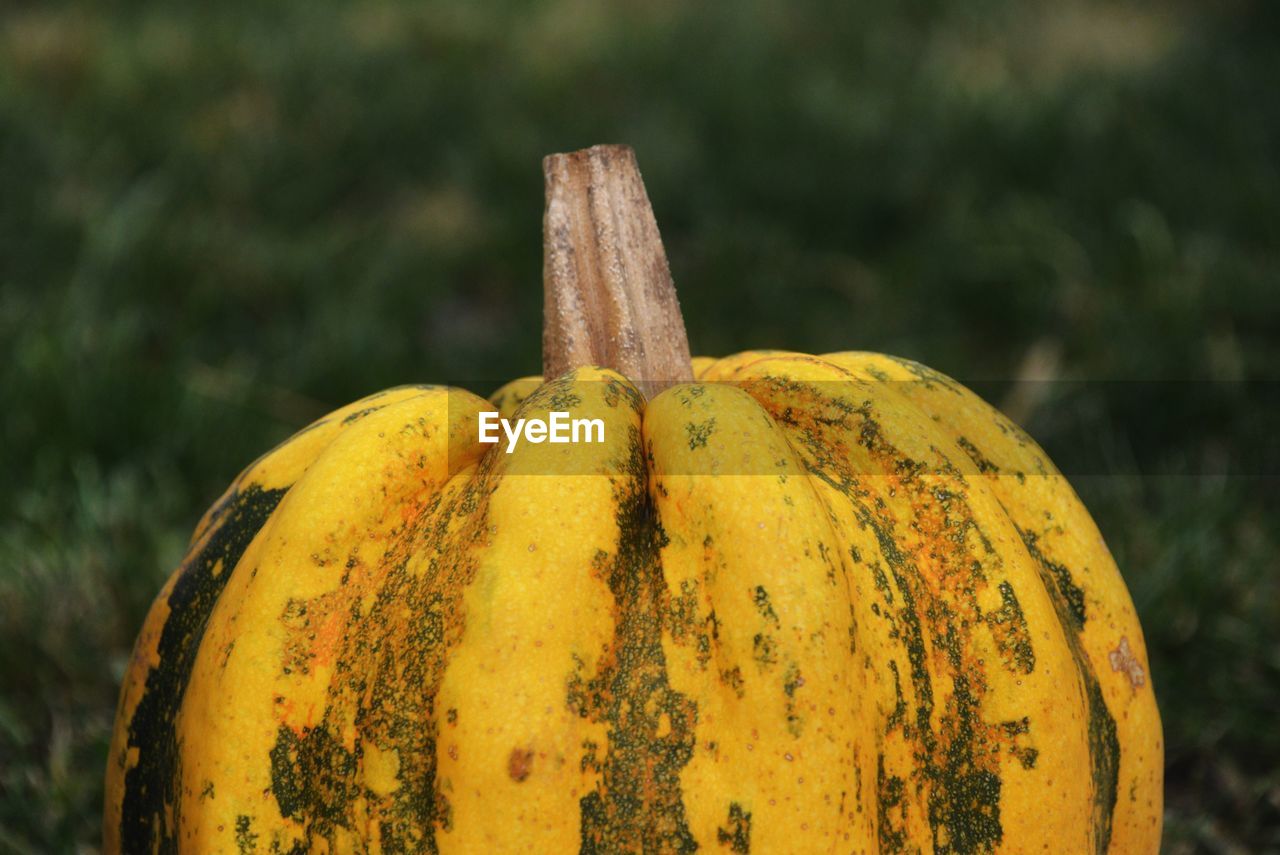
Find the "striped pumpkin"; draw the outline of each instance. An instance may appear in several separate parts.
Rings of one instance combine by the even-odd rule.
[[[357,402],[317,422],[247,468],[198,525],[188,553],[149,613],[125,679],[109,761],[104,835],[107,852],[1090,852],[1155,852],[1160,835],[1163,746],[1141,631],[1120,575],[1085,507],[1028,436],[961,385],[922,366],[882,355],[755,352],[685,362],[690,377],[645,391],[620,371],[586,365],[510,384],[487,401],[459,389],[402,386]],[[507,417],[544,417],[554,410],[604,422],[604,442],[578,445],[522,444],[513,451],[477,442],[478,413],[496,409]]]

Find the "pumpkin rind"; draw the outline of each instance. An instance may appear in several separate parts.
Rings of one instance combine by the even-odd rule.
[[[1160,728],[1140,629],[1119,573],[1080,501],[1025,434],[957,383],[912,363],[872,354],[805,355],[756,352],[694,363],[698,382],[675,386],[646,403],[623,376],[587,367],[554,381],[517,380],[492,398],[505,417],[559,411],[606,420],[605,444],[484,446],[475,443],[476,413],[490,405],[464,391],[423,388],[392,390],[332,414],[250,467],[199,526],[191,550],[149,614],[124,683],[108,773],[106,851],[509,851],[1146,852],[1159,846],[1161,766]],[[1111,653],[1123,642],[1134,667],[1113,669]]]
[[[406,386],[385,390],[355,402],[320,419],[247,467],[197,525],[186,557],[163,588],[146,617],[122,684],[107,768],[103,838],[106,851],[171,851],[172,805],[174,801],[173,777],[178,759],[174,735],[174,723],[209,614],[248,545],[269,517],[279,500],[335,435],[367,413],[420,394],[426,387]]]

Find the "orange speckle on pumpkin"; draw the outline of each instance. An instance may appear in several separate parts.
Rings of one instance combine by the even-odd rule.
[[[517,782],[522,782],[528,778],[531,773],[534,753],[531,749],[525,749],[517,747],[513,749],[508,761],[508,775]]]

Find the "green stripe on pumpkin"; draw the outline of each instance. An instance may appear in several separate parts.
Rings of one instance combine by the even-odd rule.
[[[335,605],[349,610],[321,722],[299,733],[282,725],[271,753],[272,792],[282,816],[300,823],[307,850],[324,840],[331,848],[339,843],[340,830],[358,831],[354,803],[363,797],[375,821],[383,851],[438,853],[437,833],[450,827],[450,805],[437,783],[436,699],[452,650],[462,638],[465,621],[463,595],[478,570],[473,547],[486,543],[490,535],[488,500],[494,486],[493,456],[489,456],[458,492],[437,494],[419,517],[388,550],[372,606],[362,614],[350,592]],[[398,754],[397,788],[388,795],[376,795],[366,789],[360,775],[366,743]],[[410,560],[425,553],[449,557],[446,563],[432,559],[420,573],[411,569]],[[359,737],[352,752],[343,747],[341,735],[347,722],[353,722]],[[335,606],[315,602],[319,610]],[[303,637],[303,647],[315,640]]]
[[[178,794],[176,790],[178,755],[174,726],[210,615],[242,555],[278,505],[288,488],[265,490],[253,483],[233,492],[214,513],[205,545],[186,561],[168,599],[169,612],[158,642],[159,664],[147,674],[144,692],[128,725],[128,747],[139,751],[138,762],[126,772],[121,821],[121,847],[125,853],[158,851],[162,855],[177,852]]]
[[[616,603],[615,635],[596,674],[588,680],[576,680],[570,683],[569,702],[583,717],[608,724],[608,745],[603,757],[597,760],[590,755],[583,761],[599,765],[601,785],[580,800],[581,853],[650,852],[693,852],[698,848],[687,823],[679,776],[695,750],[696,704],[670,686],[661,639],[666,616],[664,582],[659,555],[666,540],[646,488],[646,472],[639,434],[633,427],[624,477],[614,479],[619,540],[616,555],[604,557],[597,570],[603,574]]]
[[[1094,852],[1105,853],[1109,848],[1117,796],[1121,749],[1115,720],[1106,704],[1097,675],[1081,641],[1080,634],[1087,619],[1082,591],[1075,584],[1068,568],[1047,558],[1039,548],[1037,535],[1018,528],[1019,533],[1040,574],[1043,584],[1051,599],[1084,691],[1086,707],[1087,736],[1094,794]]]

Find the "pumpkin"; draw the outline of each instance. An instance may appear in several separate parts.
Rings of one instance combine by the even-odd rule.
[[[1155,852],[1161,828],[1162,740],[1141,628],[1118,570],[1080,499],[1027,434],[956,381],[908,360],[868,353],[747,352],[721,359],[691,359],[656,225],[629,149],[602,147],[547,158],[545,378],[516,380],[487,401],[460,389],[412,385],[375,394],[324,417],[248,467],[197,526],[188,553],[148,613],[124,680],[108,766],[104,834],[107,852],[1020,852]],[[602,442],[484,445],[476,439],[479,414],[491,409],[510,419],[564,412],[604,423]]]

